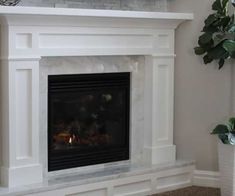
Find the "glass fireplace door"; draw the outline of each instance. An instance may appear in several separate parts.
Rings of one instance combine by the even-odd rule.
[[[107,74],[87,74],[69,75],[49,76],[48,81],[48,158],[48,167],[49,171],[72,168],[74,167],[85,166],[129,159],[129,131],[130,89],[130,73],[109,73]]]

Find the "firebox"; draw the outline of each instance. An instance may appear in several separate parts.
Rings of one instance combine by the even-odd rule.
[[[52,75],[48,77],[48,171],[52,171],[92,165],[125,160],[129,160],[129,135],[130,103],[130,73],[123,73],[82,74],[64,75]]]

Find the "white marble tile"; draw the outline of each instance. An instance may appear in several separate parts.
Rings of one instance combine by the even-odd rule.
[[[47,171],[47,81],[48,75],[67,74],[99,73],[122,72],[131,72],[131,117],[130,121],[131,127],[130,133],[131,143],[130,147],[131,151],[131,163],[140,163],[142,160],[142,155],[144,144],[143,138],[144,136],[144,77],[145,73],[144,69],[145,57],[143,56],[111,56],[107,57],[57,57],[43,58],[40,62],[40,142],[41,146],[40,147],[41,151],[40,156],[42,163],[44,167],[44,177],[51,177],[55,175],[68,174],[80,171],[86,169],[95,171],[97,168],[110,166],[110,164],[105,164],[72,169],[55,172],[50,172],[50,175]],[[126,163],[126,161],[122,162],[115,163],[115,165],[122,165]]]

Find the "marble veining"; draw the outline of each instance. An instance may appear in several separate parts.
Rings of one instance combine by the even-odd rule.
[[[68,175],[75,172],[81,173],[81,172],[90,170],[95,171],[102,168],[106,168],[110,166],[122,166],[131,163],[140,163],[143,161],[144,135],[144,92],[145,62],[145,56],[101,56],[97,57],[49,57],[43,58],[40,62],[40,150],[41,148],[40,159],[44,168],[44,177],[51,177],[59,175]],[[124,161],[90,166],[47,173],[47,138],[47,117],[47,113],[48,75],[69,74],[99,73],[111,73],[114,72],[131,72],[131,106],[130,129],[130,157],[131,157],[130,161]]]

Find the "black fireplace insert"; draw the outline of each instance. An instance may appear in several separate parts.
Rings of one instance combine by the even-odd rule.
[[[129,159],[129,135],[130,103],[130,73],[123,73],[82,74],[64,75],[52,75],[48,77],[48,171],[52,171],[105,163]]]

